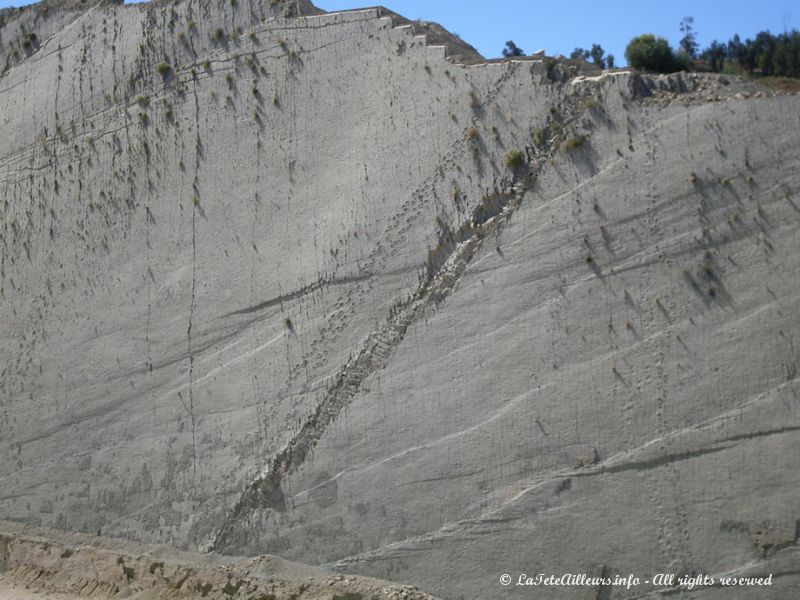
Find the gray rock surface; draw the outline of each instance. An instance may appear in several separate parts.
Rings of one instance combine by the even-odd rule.
[[[109,2],[51,3],[1,14],[0,48],[0,392],[0,517],[46,526],[233,554],[269,553],[416,585],[445,598],[524,597],[531,591],[498,585],[501,573],[776,573],[769,598],[797,597],[800,502],[798,383],[800,243],[800,103],[796,96],[767,93],[744,81],[697,75],[650,77],[620,71],[589,78],[549,59],[477,63],[478,53],[434,24],[414,24],[381,8],[322,14],[306,2],[188,0],[124,6]],[[645,584],[633,590],[545,588],[537,598],[642,597],[654,588]],[[691,597],[751,597],[712,587]]]

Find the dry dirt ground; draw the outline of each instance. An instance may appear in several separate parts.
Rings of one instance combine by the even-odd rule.
[[[0,576],[0,600],[78,600],[78,596],[56,593],[50,593],[27,589],[13,585]]]
[[[343,575],[329,570],[284,560],[275,556],[235,557],[179,551],[165,546],[138,544],[123,540],[72,533],[0,521],[0,600],[25,600],[34,599],[73,600],[77,598],[147,600],[206,598],[210,600],[287,600],[301,597],[305,600],[436,600],[418,589],[367,577]]]

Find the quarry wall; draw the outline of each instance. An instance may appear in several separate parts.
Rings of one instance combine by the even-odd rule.
[[[0,516],[56,528],[234,554],[265,553],[417,585],[444,598],[517,597],[520,592],[497,584],[501,572],[780,572],[771,593],[788,599],[797,588],[798,470],[797,364],[800,190],[797,97],[759,93],[747,82],[686,74],[657,78],[622,71],[589,78],[549,59],[477,63],[471,49],[442,30],[410,23],[381,8],[322,14],[307,3],[193,0],[179,3],[42,5],[3,14],[0,42],[0,300]],[[573,589],[549,589],[543,597],[578,597]]]

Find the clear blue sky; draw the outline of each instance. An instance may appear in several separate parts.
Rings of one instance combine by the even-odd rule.
[[[528,53],[544,48],[548,54],[569,54],[575,46],[590,47],[592,43],[600,43],[606,51],[615,55],[619,64],[624,63],[624,49],[630,38],[642,33],[652,33],[665,37],[675,46],[680,38],[679,23],[684,16],[694,16],[699,44],[704,47],[715,38],[725,42],[736,32],[743,38],[753,37],[756,32],[767,29],[774,33],[800,27],[800,2],[785,0],[669,0],[665,1],[643,0],[569,0],[565,2],[522,0],[313,0],[320,8],[330,11],[381,4],[409,18],[436,21],[458,34],[487,57],[499,57],[506,40],[510,39]],[[23,4],[28,2],[0,0],[0,7]]]

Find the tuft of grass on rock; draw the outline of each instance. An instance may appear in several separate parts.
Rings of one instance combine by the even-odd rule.
[[[165,79],[171,75],[173,71],[172,66],[168,63],[162,62],[157,65],[156,69],[158,73],[161,77]]]
[[[505,166],[511,169],[516,169],[522,167],[525,163],[525,155],[521,150],[517,149],[512,149],[507,152],[504,159]]]
[[[576,135],[563,141],[560,146],[561,150],[565,152],[574,152],[580,149],[586,144],[587,140],[584,135]]]
[[[596,111],[599,107],[599,102],[594,98],[588,98],[582,102],[582,108],[586,111]]]

